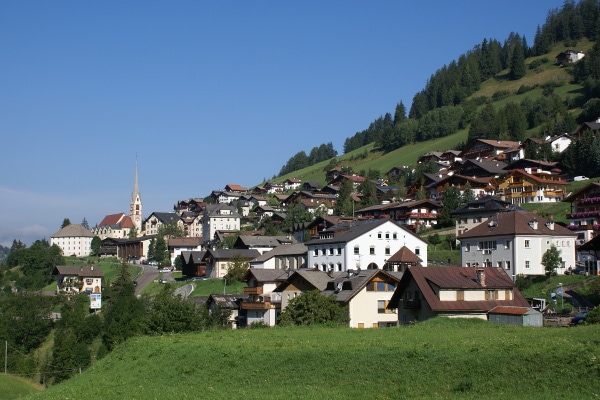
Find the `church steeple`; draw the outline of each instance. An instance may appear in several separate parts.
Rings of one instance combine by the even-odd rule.
[[[134,186],[131,198],[130,209],[130,217],[137,231],[138,235],[142,233],[142,207],[141,196],[139,191],[138,174],[138,167],[137,154],[136,159],[134,181]]]

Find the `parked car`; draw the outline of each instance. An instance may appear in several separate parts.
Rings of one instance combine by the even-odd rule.
[[[154,266],[158,266],[158,262],[156,261],[151,261],[150,260],[149,265]]]
[[[167,280],[165,279],[159,279],[159,283],[166,284],[167,282]]]
[[[588,312],[587,311],[583,311],[579,313],[576,316],[571,319],[570,324],[570,325],[575,326],[581,324],[585,322],[585,318]]]
[[[584,266],[578,266],[573,269],[569,269],[566,271],[565,272],[566,275],[586,275],[586,271]]]
[[[589,178],[585,176],[576,176],[572,179],[575,181],[581,181],[588,180]]]

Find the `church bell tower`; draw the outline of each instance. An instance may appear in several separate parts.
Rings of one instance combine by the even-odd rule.
[[[136,160],[134,182],[134,186],[131,198],[130,209],[130,217],[137,231],[137,235],[141,235],[142,231],[142,207],[141,196],[139,191],[138,176],[138,169],[137,154],[136,156]]]

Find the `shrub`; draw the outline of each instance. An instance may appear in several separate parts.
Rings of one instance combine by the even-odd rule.
[[[508,97],[510,94],[511,93],[507,90],[501,90],[496,92],[492,95],[492,99],[495,101],[501,100]]]
[[[595,308],[589,312],[587,314],[585,318],[585,322],[589,324],[599,324],[600,322],[600,307]]]
[[[525,275],[521,274],[520,274],[516,276],[516,279],[515,284],[519,290],[520,291],[522,291],[530,287],[531,287],[532,283],[530,279],[528,279]]]
[[[532,90],[536,87],[534,86],[521,85],[517,91],[516,93],[520,95]]]

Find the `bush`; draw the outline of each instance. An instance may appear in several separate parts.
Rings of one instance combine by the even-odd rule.
[[[600,322],[600,307],[595,308],[589,312],[587,314],[585,318],[585,322],[589,324],[599,324]]]
[[[521,85],[517,91],[516,93],[520,95],[521,94],[523,94],[532,90],[535,89],[535,86],[533,86]]]
[[[521,274],[520,274],[516,276],[515,284],[519,291],[522,291],[532,286],[532,283],[530,279],[528,279],[525,275]]]
[[[501,90],[496,92],[492,95],[492,99],[495,101],[501,100],[508,97],[510,94],[511,93],[507,90]]]

